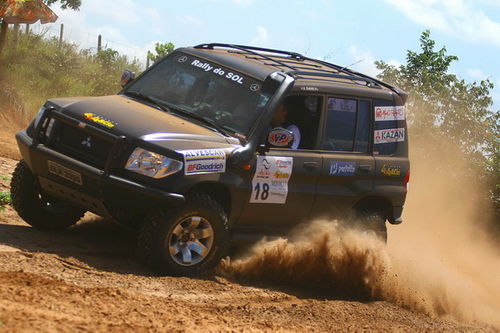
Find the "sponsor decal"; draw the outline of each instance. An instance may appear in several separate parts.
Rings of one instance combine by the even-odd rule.
[[[393,166],[383,165],[383,166],[380,171],[383,174],[386,176],[400,176],[401,174],[401,167],[399,166]]]
[[[182,56],[178,58],[178,62],[183,63],[187,61],[188,59],[188,57],[186,56]]]
[[[102,125],[106,127],[111,128],[115,127],[118,124],[110,120],[104,118],[100,116],[93,113],[83,113],[84,118],[91,121]]]
[[[336,161],[331,161],[330,166],[329,175],[334,176],[354,176],[356,173],[356,162]]]
[[[244,77],[238,74],[231,72],[227,72],[223,69],[219,67],[215,67],[207,62],[204,62],[196,59],[191,62],[191,65],[199,68],[205,71],[206,72],[210,72],[226,78],[227,79],[241,85],[244,84]]]
[[[288,183],[292,173],[293,165],[293,157],[258,156],[257,159],[256,171],[252,181],[252,192],[250,200],[250,203],[275,203],[282,204],[286,203],[288,191]]]
[[[221,149],[202,149],[198,150],[191,150],[177,151],[184,155],[184,167],[185,165],[184,173],[185,175],[204,174],[220,173],[224,173],[226,168],[226,157],[225,152]]]
[[[402,120],[406,120],[405,115],[406,113],[405,106],[378,106],[380,107],[375,107],[375,121],[385,121]]]
[[[328,101],[328,112],[356,112],[357,110],[357,101],[355,100],[336,98],[329,98]]]
[[[268,141],[271,146],[278,147],[288,147],[293,140],[294,138],[292,133],[288,130],[281,127],[277,127],[279,128],[274,129],[269,133],[268,137]]]
[[[374,144],[379,144],[397,142],[401,142],[405,140],[405,129],[403,128],[395,128],[397,129],[392,129],[376,130],[374,134]]]

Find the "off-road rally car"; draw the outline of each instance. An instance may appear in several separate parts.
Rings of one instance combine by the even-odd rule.
[[[386,238],[386,222],[400,224],[409,176],[407,132],[405,117],[406,93],[386,83],[346,68],[291,52],[246,46],[222,44],[205,44],[176,50],[136,77],[128,70],[122,77],[123,89],[115,96],[49,99],[28,128],[16,134],[22,157],[14,172],[11,187],[13,207],[28,224],[40,229],[62,230],[74,224],[88,211],[137,229],[137,251],[140,258],[159,272],[177,275],[194,275],[213,268],[225,253],[230,241],[284,234],[299,223],[320,217],[339,218],[355,213],[364,229]],[[276,111],[285,106],[285,121],[275,124]]]

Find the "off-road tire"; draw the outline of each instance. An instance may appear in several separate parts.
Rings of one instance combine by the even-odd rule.
[[[11,194],[12,206],[21,218],[36,229],[45,230],[64,230],[77,222],[84,214],[85,210],[73,206],[65,201],[49,197],[41,194],[36,184],[36,180],[33,174],[25,162],[22,159],[17,165],[14,171],[11,182]]]
[[[137,254],[139,259],[144,262],[154,270],[161,274],[180,276],[194,276],[209,271],[215,267],[226,253],[228,246],[228,222],[227,215],[217,201],[216,201],[209,196],[201,193],[192,193],[187,196],[185,204],[166,210],[159,210],[151,213],[144,217],[138,236],[137,247]],[[168,244],[176,227],[183,221],[191,217],[201,217],[204,221],[209,223],[213,231],[213,241],[207,255],[198,263],[187,266],[178,263],[170,253]]]

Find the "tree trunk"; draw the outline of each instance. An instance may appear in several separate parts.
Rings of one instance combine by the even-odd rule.
[[[20,24],[16,23],[14,25],[12,40],[12,44],[14,49],[16,49],[17,48],[19,35]]]
[[[0,55],[6,43],[8,24],[3,19],[1,26],[0,37]]]

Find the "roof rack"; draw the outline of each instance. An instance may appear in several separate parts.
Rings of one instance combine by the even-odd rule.
[[[288,69],[285,73],[295,76],[313,76],[337,78],[351,80],[358,85],[360,81],[365,81],[367,86],[378,88],[381,86],[388,88],[400,95],[404,93],[397,88],[389,84],[364,74],[321,60],[310,58],[298,53],[267,48],[221,43],[209,43],[207,44],[201,44],[194,47],[200,49],[213,49],[217,47],[233,49],[238,50],[253,56],[260,57],[273,63],[274,64],[264,63],[266,65],[281,66]],[[307,60],[334,70],[336,72],[331,72],[322,68],[311,68],[308,72],[303,66],[308,64],[301,64],[301,66],[293,66],[292,62],[282,56],[287,56],[298,61],[303,62]],[[260,52],[270,53],[269,56]],[[255,60],[259,60],[259,58],[251,57]],[[276,54],[273,58],[272,54]]]

